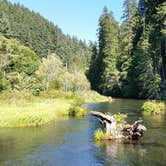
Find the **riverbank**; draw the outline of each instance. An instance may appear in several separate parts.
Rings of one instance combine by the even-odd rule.
[[[52,92],[42,93],[41,92],[40,96],[34,96],[28,93],[14,92],[5,92],[1,94],[0,95],[0,127],[24,127],[39,126],[65,117],[74,116],[84,116],[87,112],[86,108],[81,107],[81,104],[85,102],[84,98],[74,93],[66,93],[58,91],[50,91]],[[103,99],[105,98],[101,96],[102,100]],[[99,95],[98,98],[99,100]]]

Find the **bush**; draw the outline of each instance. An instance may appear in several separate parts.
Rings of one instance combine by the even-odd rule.
[[[144,103],[142,107],[142,109],[144,112],[144,114],[151,115],[161,114],[164,110],[165,108],[165,104],[161,102],[152,101],[148,101]]]
[[[69,112],[69,116],[76,117],[85,116],[87,114],[87,110],[84,108],[77,106],[72,108],[71,108]]]

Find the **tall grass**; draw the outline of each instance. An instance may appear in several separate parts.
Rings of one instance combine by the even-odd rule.
[[[72,96],[72,94],[68,94],[68,96],[61,96],[60,97],[61,93],[60,91],[58,95],[52,93],[52,95],[43,93],[40,97],[35,97],[28,93],[12,92],[7,92],[3,94],[0,94],[0,127],[18,127],[33,126],[37,126],[56,120],[65,116],[66,117],[71,116],[71,109],[75,112],[72,116],[80,116],[85,115],[86,111],[83,108],[79,107],[80,103],[80,99],[77,98]]]
[[[15,127],[34,126],[38,126],[49,122],[59,118],[61,116],[68,115],[68,112],[73,102],[72,100],[68,100],[64,99],[65,100],[59,99],[50,99],[46,100],[38,100],[32,103],[26,105],[22,105],[20,102],[20,105],[10,104],[11,105],[6,104],[0,105],[0,127]]]
[[[88,102],[98,102],[107,101],[111,99],[100,95],[98,93],[87,91],[89,92],[84,92],[84,96],[77,93],[69,92],[65,92],[57,90],[58,91],[54,90],[53,91],[43,92],[38,96],[34,96],[31,94],[27,92],[9,91],[5,91],[4,93],[0,93],[0,127],[17,127],[34,126],[38,126],[58,119],[65,116],[65,117],[72,116],[82,116],[86,115],[87,111],[86,109],[81,106],[85,101]]]
[[[113,135],[111,133],[107,133],[101,130],[102,129],[97,129],[94,134],[94,139],[97,141],[104,140],[108,140],[113,138]]]

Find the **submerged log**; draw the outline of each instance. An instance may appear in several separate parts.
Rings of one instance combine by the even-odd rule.
[[[143,132],[146,131],[146,127],[143,125],[142,124],[143,121],[141,120],[136,121],[132,124],[120,124],[120,129],[117,129],[117,123],[115,117],[113,115],[109,115],[101,112],[94,111],[90,111],[90,114],[98,118],[102,124],[105,124],[105,127],[106,133],[109,133],[113,135],[114,136],[113,139],[118,139],[125,138],[131,140],[138,140],[142,138],[143,136]],[[127,136],[123,136],[124,132],[127,132],[128,134]]]

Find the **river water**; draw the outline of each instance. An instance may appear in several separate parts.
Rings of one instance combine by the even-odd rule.
[[[105,112],[115,113],[119,112],[128,114],[128,118],[127,121],[131,123],[141,117],[144,121],[145,125],[148,129],[144,135],[143,141],[138,143],[130,142],[123,143],[121,142],[102,142],[98,143],[93,141],[93,133],[100,125],[98,121],[95,117],[88,116],[80,119],[75,118],[52,123],[41,127],[33,128],[0,129],[0,166],[166,166],[166,116],[148,117],[143,116],[140,110],[143,101],[135,100],[123,100],[117,99],[110,103],[89,104],[87,107],[93,110]]]

